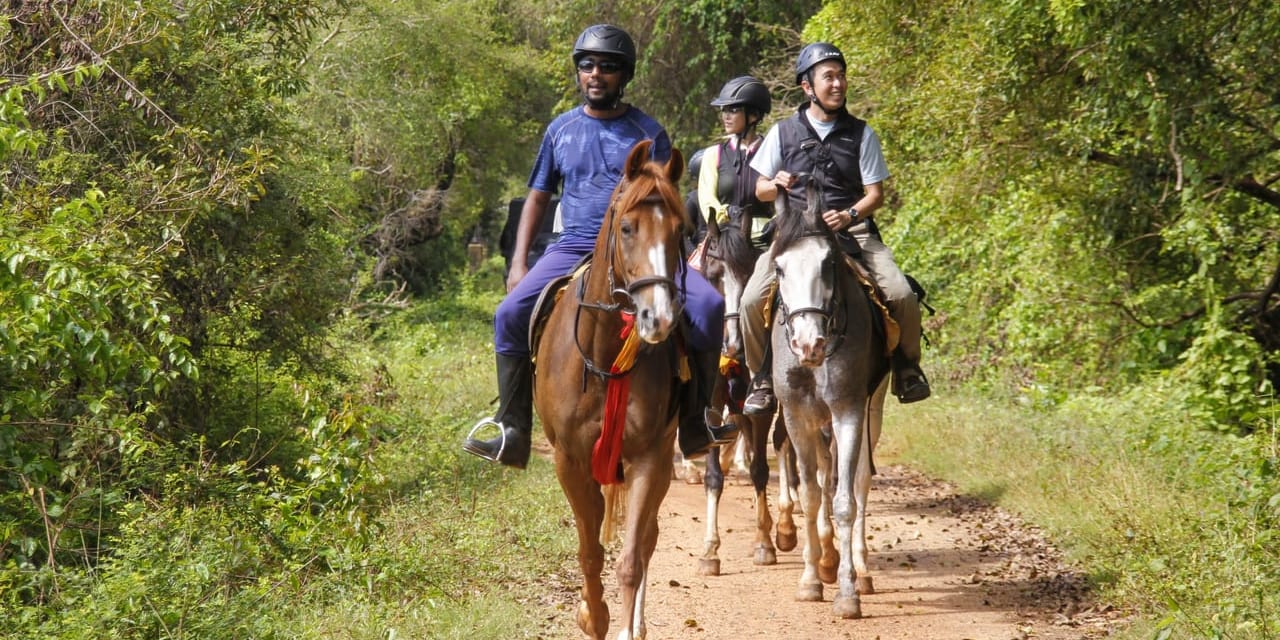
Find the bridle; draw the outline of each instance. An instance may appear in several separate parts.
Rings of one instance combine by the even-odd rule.
[[[778,295],[778,309],[782,318],[781,323],[785,330],[788,341],[792,339],[792,320],[805,314],[813,314],[820,317],[823,333],[828,337],[825,355],[830,355],[837,349],[844,338],[847,325],[847,315],[839,312],[844,309],[841,290],[838,286],[836,270],[841,266],[837,257],[842,257],[833,243],[828,245],[828,251],[822,262],[821,275],[822,283],[832,292],[822,307],[812,306],[789,309],[781,295]],[[800,238],[815,237],[829,239],[829,234],[822,231],[811,231],[800,236]]]
[[[615,238],[617,230],[618,205],[630,186],[625,180],[610,204],[606,221],[608,225],[607,246],[608,260],[606,274],[607,287],[610,293],[610,302],[586,300],[586,287],[589,274],[585,274],[580,280],[577,290],[577,310],[574,323],[574,341],[584,362],[586,370],[603,379],[615,378],[625,374],[615,374],[595,364],[586,352],[578,335],[583,309],[628,315],[634,315],[636,308],[634,301],[637,293],[645,288],[659,286],[667,288],[676,306],[675,315],[680,315],[683,304],[678,292],[684,289],[678,286],[674,278],[663,276],[647,276],[619,284],[614,263],[620,259]],[[660,194],[655,192],[636,202],[636,205],[660,205],[664,203]],[[684,262],[683,246],[679,246],[680,254],[677,264]],[[612,301],[621,298],[618,302]]]

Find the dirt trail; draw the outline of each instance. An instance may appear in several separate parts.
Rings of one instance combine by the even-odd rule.
[[[695,574],[704,534],[705,488],[675,480],[660,512],[661,536],[651,565],[647,614],[649,639],[676,638],[802,640],[825,638],[937,640],[1079,639],[1105,637],[1120,618],[1118,612],[1090,600],[1082,577],[1061,562],[1058,554],[1037,531],[1008,514],[956,493],[955,489],[901,466],[886,466],[874,480],[868,517],[872,568],[876,593],[862,597],[863,619],[841,620],[831,615],[832,586],[827,586],[823,603],[797,602],[793,598],[802,566],[803,518],[797,514],[801,545],[791,552],[778,552],[778,565],[758,567],[752,563],[753,492],[746,478],[727,481],[720,509],[722,576],[704,577]],[[619,598],[614,586],[612,557],[605,570],[608,602],[614,614],[609,637],[617,634]],[[770,489],[770,503],[776,515],[776,474]],[[564,606],[561,614],[571,621],[573,606]]]

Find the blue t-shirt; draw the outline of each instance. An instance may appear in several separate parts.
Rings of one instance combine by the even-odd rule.
[[[563,188],[560,203],[563,226],[562,237],[593,241],[597,236],[614,189],[621,180],[626,159],[635,144],[645,139],[654,140],[652,158],[662,163],[670,158],[671,143],[665,129],[651,117],[633,106],[615,119],[598,119],[587,114],[582,105],[558,116],[546,129],[529,181],[529,188],[555,194],[563,182]]]

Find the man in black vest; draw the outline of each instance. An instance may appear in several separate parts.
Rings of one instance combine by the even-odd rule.
[[[911,285],[894,261],[891,250],[882,243],[871,214],[883,204],[883,183],[889,176],[878,137],[867,124],[846,111],[846,64],[842,52],[830,43],[814,43],[803,48],[796,61],[796,78],[809,100],[795,114],[772,127],[750,165],[762,176],[757,180],[756,195],[761,201],[773,202],[783,188],[796,207],[805,207],[805,192],[796,185],[798,174],[810,174],[821,184],[823,218],[847,249],[861,252],[861,258],[886,296],[889,308],[901,331],[899,346],[893,357],[894,392],[902,403],[916,402],[930,396],[930,385],[919,366],[921,333],[920,305]],[[749,414],[768,413],[776,409],[766,354],[769,337],[762,311],[775,278],[768,252],[760,260],[741,300],[741,314],[748,367],[758,375],[743,410]]]

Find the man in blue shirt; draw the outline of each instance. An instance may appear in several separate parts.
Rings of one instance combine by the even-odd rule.
[[[641,140],[653,140],[653,159],[664,163],[671,155],[671,142],[664,128],[641,110],[622,101],[625,87],[634,74],[636,58],[634,42],[624,30],[611,25],[597,25],[587,28],[576,40],[572,56],[585,103],[556,117],[545,132],[529,182],[530,190],[524,205],[507,283],[508,293],[495,312],[495,343],[500,404],[495,416],[475,426],[462,448],[469,453],[510,466],[524,469],[530,456],[532,420],[532,370],[528,340],[530,317],[539,295],[548,283],[571,270],[594,246],[614,189],[620,181],[629,151]],[[683,402],[679,436],[682,451],[688,457],[705,453],[711,445],[727,439],[734,427],[712,427],[720,421],[712,411],[704,411],[717,368],[723,332],[724,299],[697,271],[687,270],[675,279],[685,284],[685,311],[690,329],[688,339],[699,402]],[[527,264],[529,249],[553,195],[563,185],[560,207],[564,230],[531,269]],[[500,427],[503,432],[491,440],[477,440],[473,433],[485,423]]]

